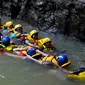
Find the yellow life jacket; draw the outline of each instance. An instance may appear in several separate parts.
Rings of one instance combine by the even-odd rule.
[[[10,44],[10,45],[4,48],[4,49],[8,51],[12,51],[14,47],[14,45]]]
[[[32,47],[30,46],[25,46],[21,45],[17,47],[20,48],[24,48],[24,47],[29,49],[30,48]]]
[[[21,52],[24,54],[25,56],[27,53],[25,50]]]
[[[52,52],[53,52],[52,48],[46,48],[46,46],[44,46],[44,52],[49,52],[47,51]]]
[[[41,53],[37,52],[39,53],[36,52],[36,54],[32,55],[33,58],[39,60],[43,57]]]
[[[18,36],[22,33],[16,32],[16,34],[15,32],[16,36]]]
[[[7,27],[7,28],[9,31],[15,29],[13,28]]]
[[[25,47],[21,45],[19,46],[17,47],[19,48],[23,48]]]
[[[47,56],[45,57],[44,58],[43,56],[42,61],[52,62],[54,65],[59,66],[57,61],[55,57],[53,56]]]
[[[80,72],[79,75],[73,74],[68,74],[68,78],[72,79],[85,80],[85,70],[84,72]]]
[[[26,55],[27,53],[27,51],[26,50],[22,50],[21,52]],[[31,48],[31,46],[25,46],[27,49]],[[19,46],[17,47],[20,48],[24,48],[24,46]]]
[[[27,49],[31,48],[31,46],[26,46]]]
[[[31,37],[28,33],[26,39],[33,43],[37,41],[32,38]]]
[[[16,34],[17,33],[13,28],[13,32]]]
[[[43,47],[43,39],[41,39],[37,41],[38,43],[38,47],[41,48]]]
[[[47,48],[43,43],[43,39],[39,39],[41,40],[38,40],[38,46],[39,48],[43,48],[44,53],[45,52],[49,52],[47,51],[52,52],[53,51],[52,48]]]
[[[0,44],[0,48],[1,47],[5,48],[6,46],[2,44]]]

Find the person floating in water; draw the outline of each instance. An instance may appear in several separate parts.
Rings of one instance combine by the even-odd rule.
[[[61,69],[68,74],[67,77],[71,79],[72,79],[85,80],[85,67],[81,67],[76,69],[70,70],[62,69],[61,67]]]
[[[71,61],[68,61],[68,58],[66,54],[64,53],[62,53],[57,56],[49,55],[33,47],[29,46],[25,46],[25,48],[23,45],[22,47],[14,48],[13,50],[17,55],[22,56],[29,56],[35,58],[33,59],[37,59],[43,62],[41,63],[44,65],[48,65],[60,67],[63,67],[68,65],[71,64]],[[34,56],[35,54],[39,54],[39,56]],[[42,53],[42,57],[41,55]]]

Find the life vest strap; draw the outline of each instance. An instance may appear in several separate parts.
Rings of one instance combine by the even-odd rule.
[[[40,59],[42,56],[42,54],[41,53],[37,53],[32,56],[32,57],[36,59]]]

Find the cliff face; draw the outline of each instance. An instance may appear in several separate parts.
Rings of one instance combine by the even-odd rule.
[[[7,0],[9,1],[5,0],[3,0],[0,2],[0,6],[1,10],[0,13],[8,16],[11,16],[12,19],[17,18],[27,21],[29,24],[32,24],[32,22],[30,23],[29,20],[33,21],[35,23],[39,30],[48,30],[53,33],[57,33],[57,32],[68,36],[75,37],[81,40],[81,41],[85,41],[85,4],[84,0]]]

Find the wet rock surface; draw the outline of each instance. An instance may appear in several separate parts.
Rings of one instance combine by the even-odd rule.
[[[60,33],[68,36],[75,37],[81,40],[81,41],[85,41],[85,1],[83,0],[0,0],[0,11],[1,15],[4,15],[9,16],[13,19],[17,18],[26,21],[30,24],[32,24],[33,21],[40,31],[41,30],[46,31],[46,30],[51,32],[54,33]]]

